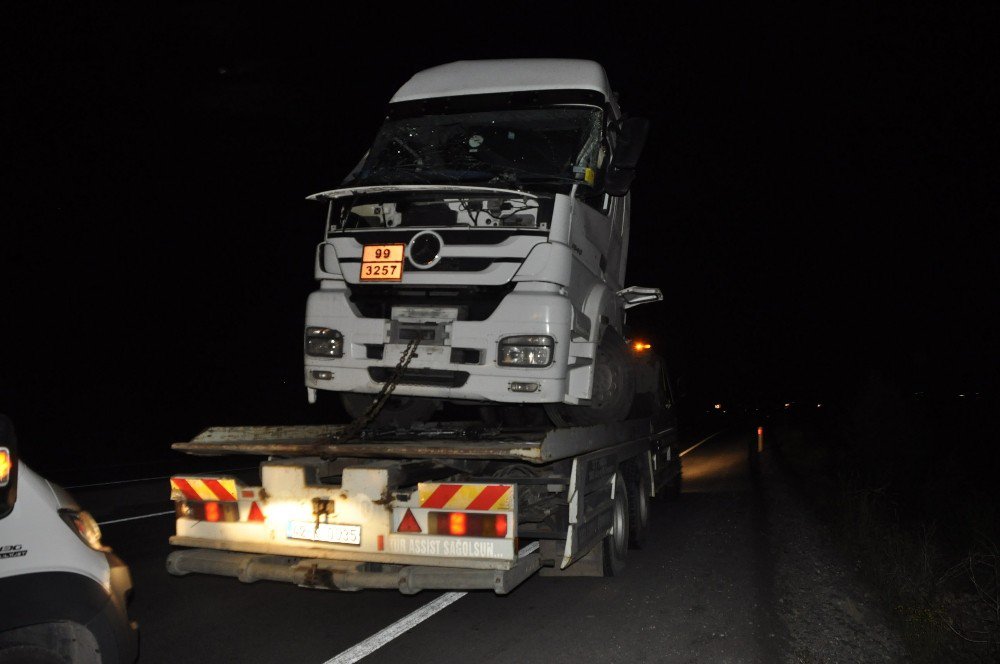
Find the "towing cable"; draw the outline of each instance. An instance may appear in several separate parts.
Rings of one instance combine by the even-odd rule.
[[[384,383],[380,391],[373,400],[366,412],[357,418],[334,436],[334,442],[344,442],[356,436],[366,428],[378,415],[389,399],[402,377],[411,360],[416,356],[416,350],[421,340],[418,335],[408,343],[388,380]]]

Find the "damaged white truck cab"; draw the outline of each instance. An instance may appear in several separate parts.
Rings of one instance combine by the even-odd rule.
[[[320,287],[308,298],[305,333],[305,380],[311,402],[319,390],[339,392],[350,415],[360,416],[389,379],[408,344],[419,338],[419,349],[396,382],[393,395],[376,422],[403,425],[429,417],[445,400],[486,404],[542,404],[557,425],[586,424],[623,419],[633,407],[635,393],[655,393],[659,384],[654,363],[633,358],[624,339],[624,309],[661,298],[658,289],[624,288],[630,217],[629,187],[648,127],[643,119],[623,117],[602,66],[591,61],[540,59],[454,62],[417,73],[391,99],[386,120],[365,157],[339,188],[309,197],[327,204],[326,236],[316,251],[315,274]]]

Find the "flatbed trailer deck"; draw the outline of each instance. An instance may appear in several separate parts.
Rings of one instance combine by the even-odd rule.
[[[207,429],[191,441],[174,444],[175,449],[196,455],[263,454],[260,486],[245,485],[234,477],[178,476],[170,480],[177,511],[177,532],[170,543],[187,548],[171,552],[166,566],[172,574],[205,573],[228,575],[248,582],[265,579],[293,582],[301,586],[338,589],[393,588],[409,594],[425,589],[489,589],[505,594],[536,572],[564,575],[612,575],[622,571],[627,544],[640,545],[649,524],[649,499],[658,494],[679,490],[680,463],[672,421],[641,418],[610,424],[565,429],[484,427],[476,423],[431,423],[405,429],[368,429],[347,440],[339,439],[343,426],[218,427]]]

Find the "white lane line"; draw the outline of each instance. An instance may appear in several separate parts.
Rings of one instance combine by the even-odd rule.
[[[448,592],[425,605],[354,646],[328,660],[323,664],[352,664],[365,657],[428,618],[465,596],[467,592]]]
[[[678,456],[682,457],[690,452],[691,452],[701,445],[723,432],[725,430],[721,430],[715,433],[714,433],[700,441],[691,447],[681,452]]]
[[[234,472],[248,470],[255,470],[259,467],[255,466],[254,467],[236,468],[186,473],[176,473],[173,475],[114,481],[68,486],[63,488],[70,490],[133,483],[169,479],[179,474],[184,475],[196,476],[203,475],[211,475],[229,472]]]
[[[149,514],[136,516],[117,519],[109,520],[98,522],[98,525],[105,525],[137,520],[170,514],[175,514],[175,510],[170,510]]]

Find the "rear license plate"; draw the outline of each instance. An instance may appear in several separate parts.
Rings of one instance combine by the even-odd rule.
[[[377,244],[377,245],[364,245],[360,273],[360,281],[400,281],[402,277],[404,248],[404,244]]]
[[[346,525],[322,523],[299,521],[289,521],[286,534],[288,538],[344,544],[360,545],[361,525]]]

